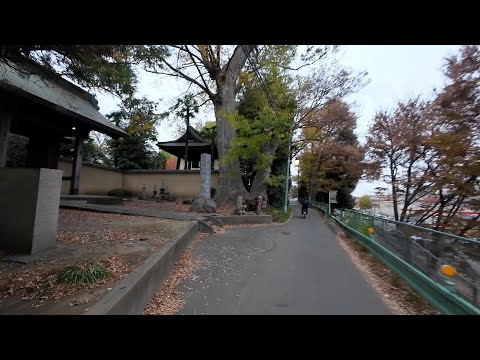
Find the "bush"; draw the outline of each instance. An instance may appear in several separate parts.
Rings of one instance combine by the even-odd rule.
[[[368,224],[364,224],[366,223],[362,224],[358,230],[361,233],[366,236],[371,237],[372,235],[368,230],[371,226]]]
[[[111,190],[108,192],[108,196],[127,197],[131,197],[133,196],[133,192],[129,190],[120,188],[115,189]]]
[[[284,212],[283,209],[279,208],[268,208],[267,211],[272,217],[273,222],[283,223],[285,222],[289,219],[292,212],[292,208],[288,208],[287,213]]]
[[[60,282],[72,284],[92,284],[99,280],[104,278],[108,276],[108,271],[105,266],[97,261],[93,260],[86,260],[73,265],[69,265],[58,271],[57,275]]]

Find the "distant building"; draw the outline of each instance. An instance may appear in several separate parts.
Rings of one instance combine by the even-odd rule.
[[[218,162],[218,151],[215,144],[203,139],[197,131],[192,127],[190,125],[183,135],[178,139],[166,142],[157,143],[157,146],[161,149],[175,156],[176,156],[176,164],[175,169],[180,170],[193,170],[200,169],[200,161],[202,153],[212,154],[212,167],[217,170],[219,165]],[[186,155],[188,160],[185,162]]]
[[[176,170],[177,158],[172,158],[174,159],[168,159],[166,162],[166,170]]]

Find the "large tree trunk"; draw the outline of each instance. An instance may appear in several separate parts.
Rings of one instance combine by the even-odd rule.
[[[249,197],[254,198],[255,198],[261,193],[266,196],[267,194],[267,185],[266,180],[270,177],[271,173],[271,167],[263,169],[261,169],[257,170],[251,188],[249,195]]]
[[[179,76],[201,88],[209,97],[213,101],[216,118],[217,130],[217,141],[220,166],[219,165],[220,175],[216,198],[217,202],[224,203],[235,201],[236,196],[248,194],[242,182],[239,159],[225,159],[231,141],[235,136],[235,132],[226,119],[225,114],[234,111],[236,107],[235,94],[238,77],[250,54],[256,49],[257,45],[238,45],[229,59],[224,65],[220,65],[221,59],[221,49],[218,45],[215,50],[208,45],[198,45],[197,50],[201,54],[201,58],[187,46],[174,46],[181,53],[190,59],[198,71],[199,76],[195,78],[183,73],[179,67],[171,64],[164,59],[163,63],[177,76]],[[204,77],[205,73],[204,69],[215,83],[217,92],[211,90]]]
[[[253,181],[249,197],[254,198],[258,196],[261,193],[266,196],[267,194],[267,185],[266,180],[270,177],[273,160],[273,157],[275,154],[280,142],[272,139],[272,141],[268,144],[263,147],[263,152],[268,154],[268,155],[272,156],[272,160],[268,166],[264,169],[257,170],[256,174]]]
[[[214,98],[214,105],[217,127],[217,140],[220,164],[219,169],[220,174],[216,198],[219,203],[235,203],[236,197],[240,195],[244,197],[248,194],[243,184],[241,176],[239,159],[227,159],[226,155],[230,146],[230,142],[236,135],[235,131],[229,123],[225,115],[232,112],[236,109],[235,94],[236,84],[242,68],[247,60],[247,56],[254,50],[255,45],[246,45],[244,46],[237,46],[233,54],[228,63],[224,65],[216,77],[217,92]]]
[[[216,101],[214,102],[217,127],[217,138],[219,161],[220,162],[219,169],[220,176],[216,196],[217,202],[222,203],[230,203],[235,201],[236,197],[240,195],[244,197],[248,194],[243,184],[241,176],[239,159],[226,159],[226,155],[230,146],[230,142],[236,136],[235,131],[229,123],[225,115],[234,111],[236,106],[235,99],[234,85],[230,86],[225,86],[219,87]]]

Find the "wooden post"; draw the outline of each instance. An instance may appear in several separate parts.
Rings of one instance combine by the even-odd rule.
[[[185,163],[184,166],[184,170],[189,169],[188,158],[188,140],[189,128],[189,124],[190,110],[188,106],[187,108],[186,120],[187,130],[185,136],[185,150],[184,159]]]
[[[177,160],[176,169],[179,170],[180,168],[181,159],[178,155]]]
[[[75,138],[74,151],[74,156],[72,166],[72,173],[70,187],[70,195],[79,195],[79,190],[80,172],[82,163],[83,151],[83,142],[84,138],[78,134]]]
[[[9,132],[11,124],[11,119],[10,115],[9,115],[4,112],[0,112],[0,167],[5,167],[6,163],[8,143]]]

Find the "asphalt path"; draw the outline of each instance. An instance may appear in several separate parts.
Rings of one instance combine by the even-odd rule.
[[[185,304],[178,314],[205,315],[215,314],[230,315],[275,315],[279,314],[292,315],[376,315],[391,314],[376,291],[370,286],[340,245],[333,230],[327,225],[316,209],[310,208],[309,213],[305,219],[300,215],[301,207],[296,205],[292,219],[288,223],[280,225],[237,227],[227,229],[221,234],[214,234],[197,242],[192,251],[193,257],[201,260],[201,265],[190,278],[178,285],[178,289],[184,293]]]

